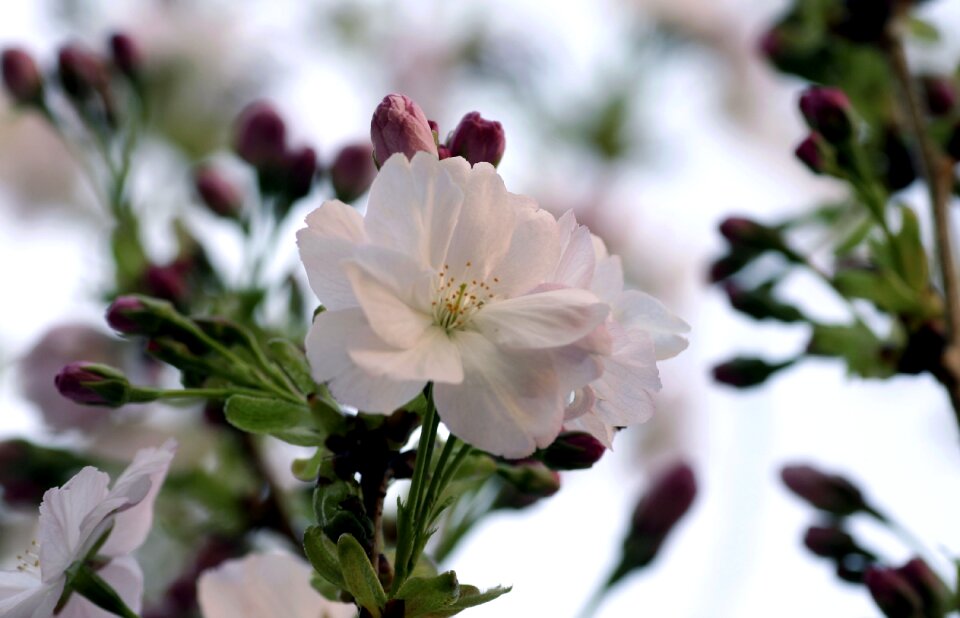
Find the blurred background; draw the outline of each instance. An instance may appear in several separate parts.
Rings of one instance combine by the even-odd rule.
[[[731,213],[770,219],[803,211],[840,194],[835,182],[813,176],[792,155],[804,131],[795,102],[802,84],[774,73],[758,51],[758,40],[788,3],[777,0],[645,0],[441,2],[228,0],[37,0],[0,5],[0,46],[20,45],[49,65],[62,42],[79,41],[99,50],[108,34],[121,29],[139,40],[158,88],[153,117],[155,137],[145,142],[131,172],[134,201],[142,203],[144,240],[154,255],[170,257],[169,221],[192,202],[191,165],[224,156],[235,116],[251,100],[267,98],[283,112],[294,142],[312,145],[326,162],[345,144],[368,138],[371,112],[385,94],[398,91],[416,100],[445,136],[465,113],[476,110],[504,125],[508,148],[499,169],[509,190],[529,195],[558,215],[571,208],[622,257],[632,285],[658,296],[692,326],[689,351],[662,365],[663,388],[654,420],[619,435],[614,450],[591,471],[564,473],[559,494],[525,511],[493,515],[476,530],[449,560],[461,579],[480,586],[512,584],[513,592],[469,616],[574,616],[612,568],[635,501],[656,472],[679,457],[692,461],[700,480],[697,501],[653,567],[624,581],[607,597],[597,616],[756,617],[879,616],[864,590],[837,582],[830,567],[802,549],[802,535],[812,512],[780,487],[777,470],[786,462],[812,462],[855,478],[880,506],[910,526],[939,557],[960,553],[960,442],[946,396],[928,376],[903,376],[881,382],[848,378],[839,362],[808,360],[756,390],[740,391],[713,384],[709,368],[739,351],[783,357],[805,345],[808,334],[800,328],[749,321],[731,311],[721,291],[707,284],[708,265],[723,251],[716,224]],[[111,266],[108,219],[75,160],[47,124],[0,99],[0,437],[24,436],[63,446],[76,438],[43,425],[36,402],[59,366],[25,375],[21,364],[52,327],[80,323],[108,333],[102,315]],[[942,30],[938,46],[909,48],[911,59],[939,70],[956,66],[960,53],[960,1],[938,0],[923,6],[924,16]],[[187,223],[201,234],[211,261],[240,278],[243,268],[236,238],[215,218],[194,216]],[[786,282],[785,295],[823,319],[843,315],[843,306],[799,275]],[[89,447],[121,458],[154,438],[125,435],[98,436]],[[292,216],[272,265],[277,272],[297,261],[293,235],[303,216]],[[856,531],[900,560],[910,552],[868,526]],[[2,545],[18,545],[17,515],[7,511]],[[325,198],[317,193],[295,206],[304,216]],[[924,207],[924,193],[914,186],[903,198]]]

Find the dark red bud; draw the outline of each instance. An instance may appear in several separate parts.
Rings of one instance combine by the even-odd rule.
[[[332,184],[337,198],[345,202],[352,202],[365,193],[372,183],[377,171],[373,161],[373,147],[367,143],[347,145],[338,152],[329,171]]]
[[[43,87],[43,81],[33,57],[24,50],[17,48],[11,48],[3,51],[2,58],[2,70],[4,85],[14,101],[21,104],[38,103],[42,95]]]
[[[829,146],[821,135],[814,132],[809,135],[799,144],[795,150],[796,157],[809,169],[814,173],[819,175],[824,173],[826,169],[827,153]]]
[[[130,385],[123,373],[109,366],[81,361],[68,364],[58,373],[54,380],[55,386],[61,395],[79,404],[117,407],[127,402],[129,398]]]
[[[133,296],[121,296],[114,300],[108,308],[106,314],[106,320],[109,326],[119,333],[131,335],[136,334],[144,334],[144,319],[150,315],[148,308],[140,298]]]
[[[911,586],[922,602],[925,616],[941,616],[945,614],[951,603],[951,596],[950,589],[925,561],[919,558],[914,558],[895,571]]]
[[[285,192],[288,199],[291,203],[309,194],[312,188],[313,182],[317,172],[317,155],[315,149],[308,147],[304,147],[289,152],[284,156],[285,176]]]
[[[92,52],[76,44],[70,44],[61,48],[58,54],[58,73],[61,84],[67,95],[76,100],[81,100],[96,92],[104,92],[108,85],[108,78],[106,70],[100,58]]]
[[[816,508],[837,516],[846,516],[869,509],[859,489],[851,482],[842,476],[825,473],[809,465],[789,465],[781,470],[781,479],[790,491]]]
[[[555,441],[540,454],[541,460],[549,467],[556,470],[567,470],[586,469],[592,467],[603,455],[606,451],[606,447],[594,437],[589,434],[581,432],[564,432],[559,435]]]
[[[241,113],[236,124],[234,147],[240,157],[261,171],[281,166],[286,153],[286,126],[279,114],[271,104],[262,101],[250,104]]]
[[[165,265],[149,264],[144,277],[144,285],[149,295],[177,303],[183,301],[189,293],[189,286],[187,281],[185,264],[180,262],[175,262]]]
[[[948,77],[936,76],[926,76],[921,79],[922,89],[926,103],[927,110],[933,116],[940,117],[949,115],[953,110],[956,104],[957,94],[954,83]]]
[[[712,374],[715,381],[721,384],[737,388],[748,388],[760,385],[777,372],[791,365],[793,360],[786,361],[779,363],[771,363],[759,358],[745,357],[736,357],[728,361],[719,364],[713,367]]]
[[[891,618],[919,618],[922,614],[923,602],[911,585],[900,573],[893,569],[875,566],[867,570],[864,581],[874,600],[886,617]]]
[[[851,535],[836,527],[810,526],[804,536],[804,545],[814,554],[822,557],[838,559],[852,553],[860,553],[859,547]]]
[[[804,117],[811,129],[820,133],[828,143],[840,143],[849,140],[853,133],[853,127],[850,115],[851,111],[850,101],[844,92],[838,88],[815,86],[807,89],[801,96],[799,106]]]
[[[131,79],[137,79],[143,62],[142,53],[138,44],[132,37],[124,33],[113,33],[109,40],[109,45],[113,62],[119,71]]]
[[[505,135],[501,123],[484,119],[478,112],[470,112],[463,117],[451,136],[447,144],[452,156],[460,156],[464,158],[472,165],[482,162],[487,162],[497,167],[505,151]]]
[[[204,204],[214,213],[222,217],[233,218],[237,216],[242,207],[243,197],[238,187],[216,170],[209,167],[202,167],[197,170],[194,177],[195,188]]]

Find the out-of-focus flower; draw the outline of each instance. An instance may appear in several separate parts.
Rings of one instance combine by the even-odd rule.
[[[801,96],[799,103],[800,110],[811,129],[820,133],[827,142],[836,144],[850,139],[853,133],[853,126],[850,115],[851,111],[851,104],[846,94],[839,88],[815,86],[806,90]]]
[[[654,410],[652,394],[661,388],[656,361],[674,357],[688,345],[682,334],[689,331],[689,326],[653,297],[637,290],[624,290],[623,268],[619,257],[609,255],[603,241],[592,235],[586,227],[578,225],[573,212],[569,210],[558,222],[562,252],[554,273],[548,281],[575,288],[588,289],[611,306],[611,312],[603,328],[579,342],[585,352],[589,350],[600,371],[600,376],[576,393],[573,403],[567,408],[564,426],[569,430],[587,432],[610,448],[616,428],[640,423],[650,418]],[[612,341],[609,353],[591,351],[603,338]]]
[[[394,153],[402,153],[409,159],[421,151],[437,155],[437,147],[434,134],[424,113],[418,105],[410,98],[399,94],[392,94],[385,97],[375,110],[371,123],[371,138],[374,150],[374,157],[378,165],[383,165]]]
[[[554,270],[561,252],[556,220],[528,198],[508,193],[492,166],[483,163],[473,167],[457,156],[440,162],[435,155],[420,152],[410,161],[400,154],[389,158],[372,185],[365,218],[340,201],[327,202],[307,217],[307,228],[298,231],[298,243],[310,284],[328,310],[316,316],[305,344],[315,380],[326,382],[337,399],[367,412],[390,413],[418,395],[429,380],[439,415],[452,433],[485,451],[511,458],[523,457],[551,443],[560,432],[568,393],[600,376],[589,351],[573,345],[602,324],[610,309],[592,293],[582,289],[538,288]]]
[[[808,465],[790,465],[783,468],[781,472],[782,481],[793,493],[816,508],[834,515],[845,516],[858,512],[870,510],[860,490],[851,482],[842,476],[829,474]]]
[[[161,447],[141,451],[109,490],[110,476],[92,467],[86,467],[62,487],[47,490],[40,506],[39,538],[21,559],[22,563],[15,571],[0,571],[0,613],[6,616],[39,617],[52,615],[66,584],[66,572],[75,562],[86,559],[91,549],[107,535],[96,554],[110,560],[97,570],[97,574],[113,587],[131,609],[139,612],[143,585],[143,575],[136,561],[129,555],[144,542],[152,524],[154,502],[177,447],[171,440]],[[66,618],[97,617],[110,615],[75,593],[57,615]]]
[[[201,167],[196,172],[194,178],[195,187],[204,204],[214,213],[222,217],[233,218],[237,216],[243,204],[243,196],[239,188],[216,169],[209,167]]]
[[[4,85],[15,102],[22,104],[39,103],[43,90],[43,81],[33,57],[23,49],[17,48],[8,48],[3,51],[1,60]]]
[[[128,380],[122,372],[110,366],[82,361],[67,364],[56,376],[54,380],[57,389],[64,397],[80,404],[96,406],[118,407],[128,402],[131,388]]]
[[[472,164],[483,162],[489,163],[496,167],[499,163],[504,153],[506,143],[504,131],[500,122],[483,119],[479,112],[470,112],[463,117],[451,136],[447,145],[451,156],[462,156]]]
[[[914,558],[895,570],[905,580],[906,580],[920,599],[923,607],[923,615],[940,617],[947,613],[952,606],[951,592],[949,588],[944,582],[922,558]]]
[[[373,153],[372,146],[367,143],[347,145],[338,152],[329,170],[330,177],[337,199],[348,203],[355,200],[368,190],[376,174],[376,168],[373,162]]]
[[[266,616],[282,616],[286,618],[353,618],[357,612],[355,605],[329,601],[319,594],[310,584],[312,569],[305,561],[290,554],[274,553],[270,554],[252,554],[242,559],[227,561],[217,568],[204,572],[199,579],[199,603],[204,618],[262,618]]]
[[[886,617],[890,618],[917,618],[923,615],[923,601],[906,578],[895,569],[877,566],[867,569],[864,581],[874,600]]]
[[[54,378],[65,365],[83,358],[105,364],[126,368],[131,367],[129,360],[130,348],[118,340],[84,325],[68,324],[55,327],[46,333],[19,364],[18,370],[24,396],[39,407],[47,426],[56,431],[64,431],[68,429],[90,430],[108,420],[112,410],[81,405],[64,398],[55,387]]]

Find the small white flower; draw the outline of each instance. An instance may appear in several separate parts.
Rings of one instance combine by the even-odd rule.
[[[216,568],[204,572],[199,579],[198,590],[199,603],[204,618],[264,618],[270,616],[289,618],[355,618],[357,611],[354,605],[330,601],[319,594],[311,585],[312,568],[303,560],[291,554],[273,553],[269,554],[251,554],[241,559],[228,561]]]
[[[521,457],[551,443],[560,431],[569,393],[599,376],[590,351],[574,345],[604,322],[610,308],[589,290],[542,285],[555,270],[561,248],[556,219],[528,198],[507,192],[492,165],[470,165],[460,157],[442,160],[420,152],[410,161],[396,154],[386,162],[371,187],[366,217],[338,201],[326,202],[306,218],[307,228],[298,231],[298,244],[311,286],[327,310],[316,317],[305,344],[315,380],[328,383],[332,394],[342,402],[368,412],[389,413],[413,398],[431,381],[438,414],[453,434],[485,451],[508,457]]]
[[[143,544],[152,524],[154,501],[168,469],[176,447],[175,442],[169,441],[159,448],[141,450],[110,489],[109,476],[93,467],[86,467],[61,487],[47,490],[40,506],[39,537],[21,557],[17,570],[0,572],[0,615],[10,618],[49,618],[62,594],[66,579],[66,571],[76,561],[84,558],[97,541],[110,529],[109,536],[96,555],[111,559],[97,574],[111,585],[132,610],[139,611],[143,586],[143,576],[138,564],[129,554]],[[57,617],[62,618],[98,618],[112,616],[75,593]]]
[[[610,353],[599,353],[595,356],[602,366],[602,375],[575,394],[572,404],[568,406],[564,429],[588,432],[611,449],[615,428],[641,423],[649,419],[654,412],[653,393],[661,389],[656,361],[674,357],[687,347],[687,340],[681,335],[689,331],[689,326],[665,307],[659,300],[638,290],[625,290],[622,266],[619,257],[610,255],[601,239],[591,234],[586,227],[578,225],[572,211],[568,211],[558,222],[562,247],[562,254],[551,280],[566,286],[589,289],[613,308],[604,327],[612,342]]]

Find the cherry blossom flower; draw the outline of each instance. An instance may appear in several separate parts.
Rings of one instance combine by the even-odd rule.
[[[670,312],[658,299],[638,290],[625,290],[621,258],[609,254],[603,241],[578,224],[572,211],[568,211],[558,222],[563,251],[551,280],[563,285],[591,290],[612,308],[604,326],[612,341],[610,353],[595,355],[602,366],[601,376],[575,393],[573,401],[567,409],[565,429],[584,431],[593,435],[610,449],[616,428],[641,423],[649,419],[654,411],[653,394],[661,389],[656,361],[674,357],[687,347],[687,340],[681,335],[689,331],[689,325]]]
[[[0,571],[0,614],[9,618],[48,618],[62,596],[66,580],[66,572],[76,561],[84,559],[106,533],[107,538],[97,551],[97,557],[110,560],[96,572],[111,585],[132,610],[139,611],[143,586],[143,575],[137,562],[129,555],[144,542],[152,524],[153,504],[173,457],[176,446],[172,440],[160,447],[141,450],[109,490],[110,476],[92,467],[85,467],[62,487],[48,490],[44,495],[40,510],[38,539],[19,557],[20,564],[15,571]],[[73,594],[58,615],[59,618],[98,618],[112,616],[77,594]]]
[[[609,353],[609,342],[602,337],[584,338],[604,322],[610,308],[587,289],[542,285],[555,270],[561,248],[557,221],[529,198],[509,193],[492,166],[483,162],[472,167],[460,156],[439,161],[433,154],[417,153],[411,161],[396,154],[386,162],[372,185],[365,217],[339,201],[329,201],[306,217],[307,227],[297,232],[300,252],[311,286],[327,310],[316,317],[305,342],[315,380],[328,383],[331,393],[342,402],[368,412],[388,413],[417,396],[430,381],[438,414],[453,434],[473,445],[494,454],[517,459],[551,443],[560,431],[569,394],[600,376],[592,353]]]
[[[251,554],[241,559],[228,561],[214,569],[204,572],[200,577],[198,587],[199,603],[204,618],[261,618],[267,616],[282,616],[286,618],[354,618],[358,612],[354,605],[330,601],[319,594],[311,585],[312,568],[303,560],[291,554],[281,553]]]

